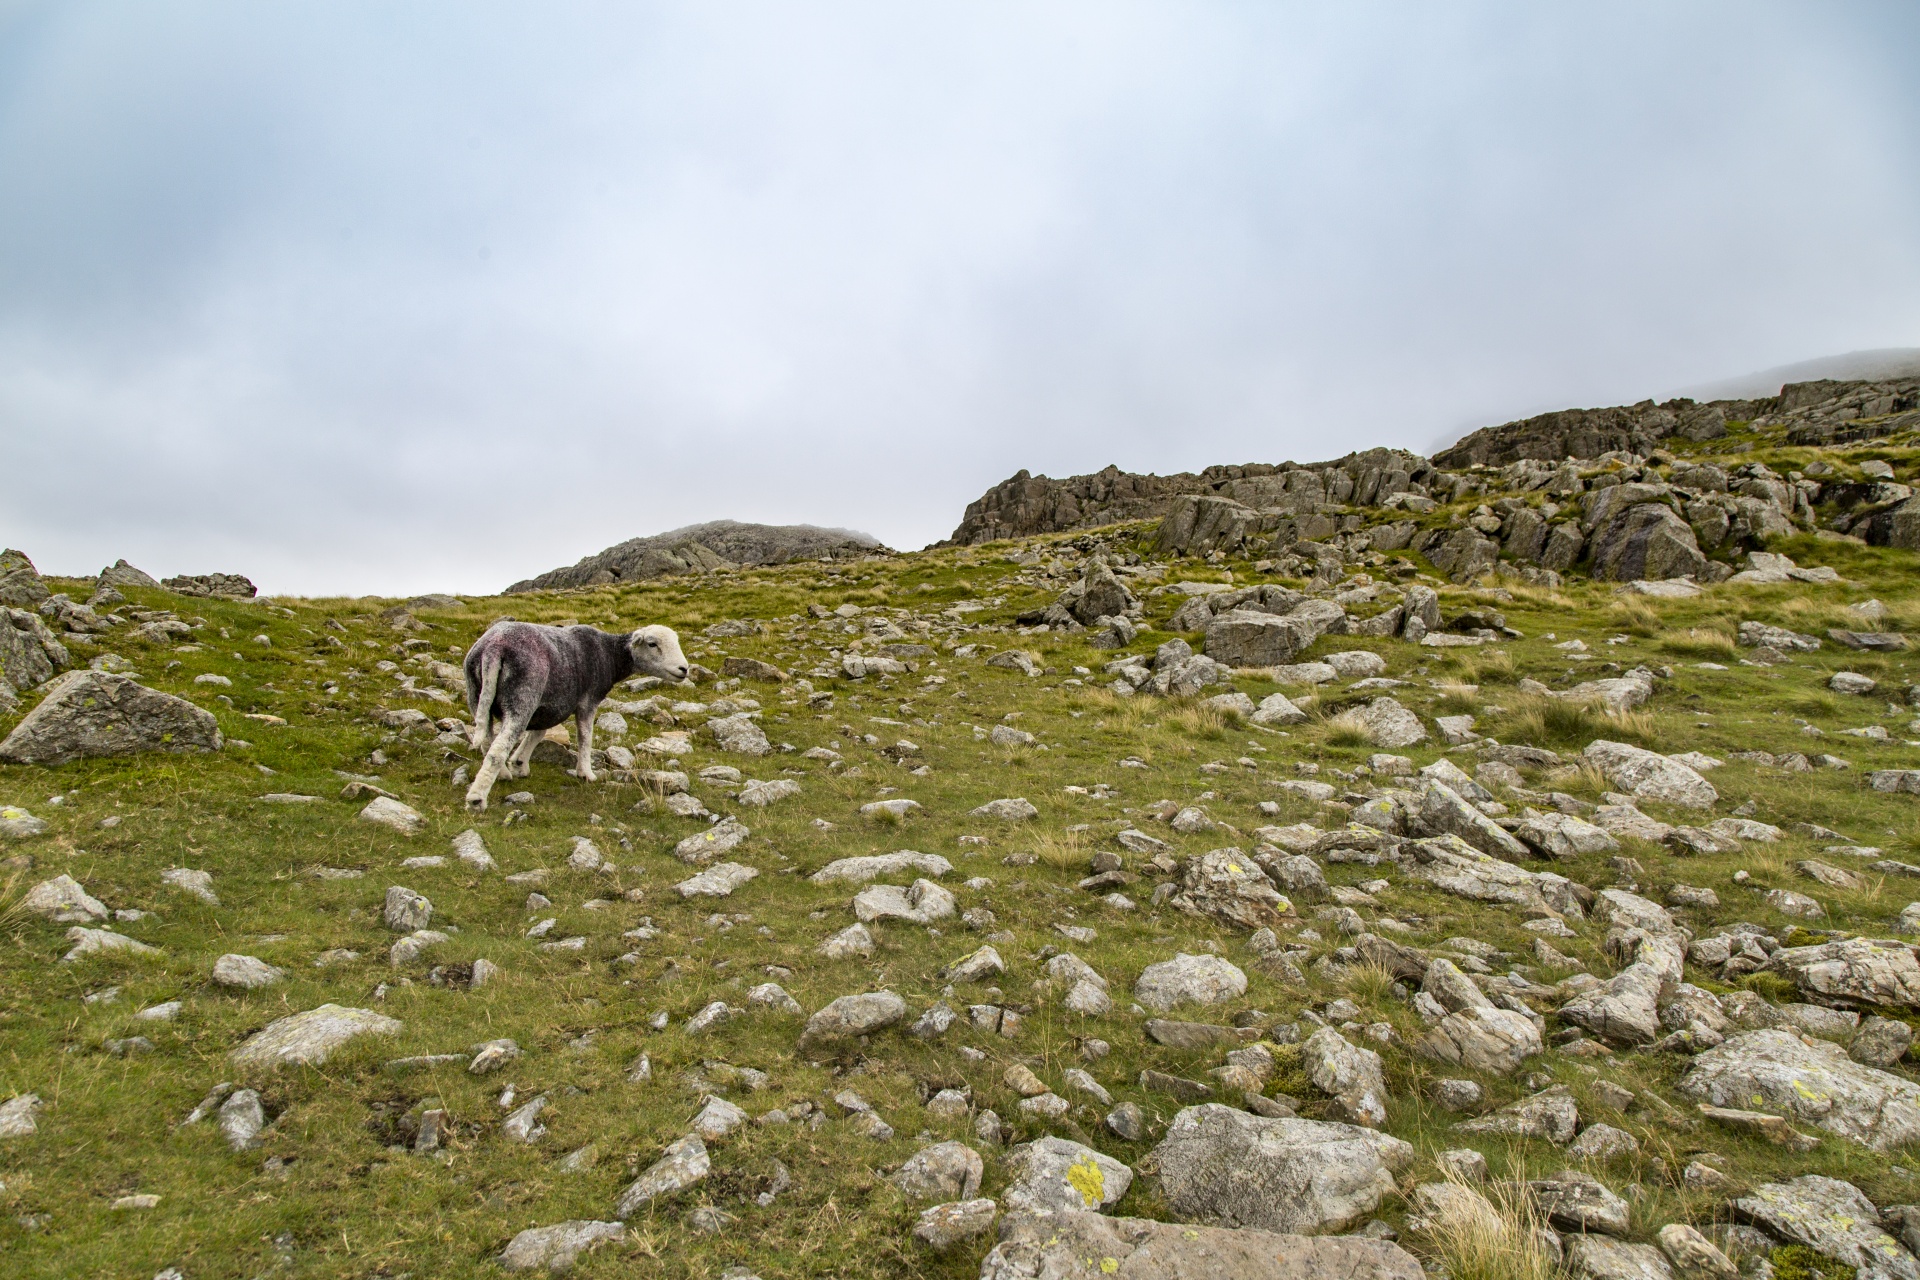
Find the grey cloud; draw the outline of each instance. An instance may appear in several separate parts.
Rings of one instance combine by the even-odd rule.
[[[0,452],[14,464],[0,534],[54,570],[88,571],[123,554],[160,572],[234,568],[289,592],[495,588],[629,537],[714,518],[843,524],[910,547],[944,536],[977,492],[1014,471],[1184,470],[1217,461],[1313,459],[1376,443],[1417,447],[1491,421],[1571,404],[1609,403],[1830,352],[1912,343],[1920,332],[1920,201],[1914,80],[1896,54],[1920,42],[1920,21],[1904,6],[1383,7],[665,7],[119,6],[60,4],[0,17],[0,174],[0,321]]]

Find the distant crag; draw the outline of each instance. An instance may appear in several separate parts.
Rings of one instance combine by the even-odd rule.
[[[1057,480],[1020,471],[969,505],[953,535],[942,545],[968,545],[1168,516],[1183,496],[1213,496],[1259,510],[1305,514],[1329,502],[1371,505],[1419,483],[1432,469],[1424,459],[1401,450],[1373,449],[1330,462],[1210,466],[1202,472],[1163,476],[1126,473],[1111,465],[1100,472]]]
[[[874,537],[853,531],[804,525],[775,526],[723,520],[689,526],[663,534],[629,540],[566,567],[555,569],[507,587],[508,594],[537,590],[583,587],[748,566],[781,564],[800,559],[851,558],[891,552]]]
[[[1788,443],[1814,446],[1849,443],[1883,436],[1920,424],[1920,377],[1881,381],[1816,381],[1787,384],[1777,395],[1759,399],[1698,402],[1682,399],[1607,408],[1563,410],[1475,431],[1432,458],[1437,467],[1460,469],[1481,464],[1499,466],[1522,460],[1552,461],[1595,458],[1609,452],[1648,454],[1672,437],[1704,442],[1725,435],[1729,423],[1743,423],[1758,429],[1785,427]]]

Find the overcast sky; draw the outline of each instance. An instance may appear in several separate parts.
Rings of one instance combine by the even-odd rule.
[[[281,593],[489,591],[627,538],[714,517],[860,527],[901,548],[946,537],[971,498],[1014,472],[1182,471],[1220,462],[1315,460],[1382,443],[1426,450],[1466,429],[1552,408],[1621,402],[1812,356],[1920,343],[1920,5],[1886,4],[1065,4],[203,3],[0,3],[0,536],[51,572],[88,573],[122,555],[154,573],[237,571]]]

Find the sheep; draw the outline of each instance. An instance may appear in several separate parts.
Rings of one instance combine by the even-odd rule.
[[[585,625],[558,627],[504,620],[492,624],[468,651],[464,661],[466,689],[473,722],[471,744],[484,758],[464,798],[468,810],[485,811],[494,781],[504,771],[509,778],[525,776],[542,731],[573,717],[578,731],[577,777],[594,782],[591,755],[595,711],[616,683],[637,673],[674,681],[684,681],[691,671],[674,630],[662,625],[643,626],[629,634],[613,634]]]

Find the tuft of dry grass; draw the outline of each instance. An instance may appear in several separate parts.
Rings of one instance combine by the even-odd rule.
[[[1615,599],[1609,609],[1609,620],[1628,634],[1643,638],[1653,637],[1659,631],[1659,615],[1645,597],[1635,594],[1626,594]]]
[[[1367,723],[1353,710],[1341,712],[1323,720],[1323,740],[1329,745],[1339,747],[1362,747],[1370,744]]]
[[[1442,1262],[1451,1280],[1554,1280],[1559,1267],[1544,1242],[1546,1222],[1527,1191],[1524,1172],[1516,1167],[1513,1179],[1480,1187],[1470,1184],[1450,1169],[1444,1172],[1447,1210],[1428,1217],[1424,1240]]]
[[[1192,703],[1178,707],[1165,717],[1165,723],[1190,736],[1206,739],[1218,739],[1224,737],[1229,728],[1237,725],[1240,720],[1238,714],[1202,703]]]
[[[1655,639],[1662,652],[1705,659],[1737,659],[1739,651],[1733,633],[1714,626],[1662,631]]]
[[[1032,847],[1032,852],[1040,862],[1057,869],[1085,872],[1089,864],[1088,846],[1085,832],[1044,832],[1038,836]]]
[[[1434,710],[1440,714],[1473,714],[1479,712],[1481,704],[1478,684],[1448,683],[1440,686]]]

